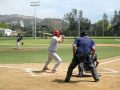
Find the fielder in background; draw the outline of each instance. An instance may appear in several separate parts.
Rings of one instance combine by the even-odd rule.
[[[21,44],[23,44],[23,42],[21,42],[23,38],[23,36],[19,34],[17,36],[17,49],[20,50],[21,48]]]
[[[61,64],[62,60],[58,54],[56,53],[58,45],[58,44],[63,42],[64,40],[64,36],[62,35],[61,34],[59,30],[54,30],[53,33],[53,37],[51,39],[50,44],[48,50],[48,59],[45,64],[43,68],[43,71],[47,70],[51,70],[48,68],[48,65],[51,61],[53,58],[56,62],[56,63],[52,69],[51,72],[54,73],[55,73],[59,65]]]
[[[95,53],[96,49],[95,50],[95,45],[94,41],[89,38],[87,33],[86,32],[82,32],[79,38],[76,39],[73,44],[73,58],[71,63],[68,68],[67,74],[65,80],[65,82],[69,82],[72,75],[73,69],[78,65],[81,63],[84,63],[85,59],[86,60],[91,72],[93,77],[96,83],[97,82],[99,81],[99,77],[95,66],[93,62],[91,61],[90,56],[91,51],[92,53],[92,57],[94,58],[95,57]]]

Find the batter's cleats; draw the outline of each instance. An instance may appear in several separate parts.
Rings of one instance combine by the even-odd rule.
[[[101,75],[102,74],[98,74],[99,78]]]
[[[52,69],[51,72],[54,73],[56,72],[56,69]]]
[[[68,80],[63,81],[66,83],[70,83],[70,81]]]
[[[99,79],[95,79],[95,82],[99,82]]]
[[[43,68],[43,71],[47,70],[51,70],[48,68]]]

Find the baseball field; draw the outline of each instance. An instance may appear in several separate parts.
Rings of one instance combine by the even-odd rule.
[[[72,57],[72,44],[74,40],[75,39],[65,39],[64,43],[61,44],[58,49],[58,53],[62,59],[62,63],[57,72],[52,74],[49,70],[45,72],[41,71],[44,64],[47,59],[47,50],[49,43],[50,39],[33,39],[25,38],[23,39],[24,45],[21,46],[21,50],[17,50],[16,47],[16,42],[15,38],[0,38],[0,90],[119,90],[120,86],[120,39],[109,38],[97,39],[93,39],[96,43],[96,47],[97,51],[98,59],[100,61],[100,65],[98,67],[98,72],[101,76],[100,77],[100,82],[94,82],[93,78],[92,78],[90,73],[86,73],[86,77],[78,77],[75,75],[79,73],[78,72],[77,68],[74,70],[72,78],[70,83],[64,83],[64,80],[66,75],[67,69],[71,61]],[[54,60],[50,63],[49,68],[52,68],[55,63]]]

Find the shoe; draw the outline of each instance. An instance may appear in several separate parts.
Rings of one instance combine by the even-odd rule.
[[[99,79],[95,79],[95,82],[99,82]]]
[[[66,83],[70,83],[70,81],[68,80],[63,81]]]
[[[102,74],[98,74],[98,77],[102,76],[100,75]]]
[[[51,72],[54,73],[56,72],[56,69],[52,69]]]
[[[78,77],[84,77],[84,74],[77,74]]]
[[[51,70],[48,68],[43,68],[43,71],[47,70]]]

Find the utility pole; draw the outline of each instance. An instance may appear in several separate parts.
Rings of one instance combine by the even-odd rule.
[[[104,18],[103,20],[103,37],[104,35]]]
[[[33,27],[34,31],[33,29],[34,32],[33,33],[34,40],[36,37],[36,7],[39,6],[40,6],[40,1],[35,1],[37,2],[29,2],[32,4],[30,6],[34,7],[34,20]]]

